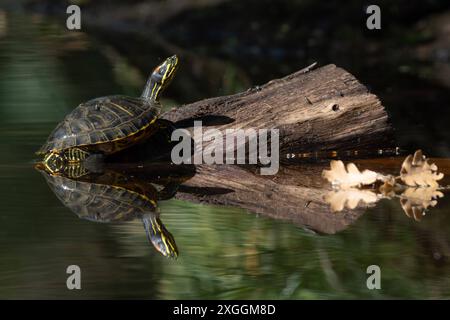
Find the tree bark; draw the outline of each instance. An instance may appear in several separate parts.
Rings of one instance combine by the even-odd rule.
[[[390,148],[393,144],[393,137],[387,114],[379,99],[373,94],[352,75],[344,70],[333,65],[328,65],[312,71],[306,68],[284,78],[271,81],[260,87],[256,87],[234,95],[207,99],[173,109],[163,114],[161,118],[166,119],[191,130],[194,120],[203,120],[203,125],[219,129],[263,129],[278,128],[280,136],[280,151],[285,153],[357,150],[372,150]]]

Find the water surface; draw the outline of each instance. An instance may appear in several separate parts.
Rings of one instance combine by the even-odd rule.
[[[290,223],[257,216],[242,209],[201,205],[174,199],[160,202],[161,218],[176,240],[181,253],[177,260],[167,259],[154,250],[148,242],[140,220],[110,225],[80,219],[60,202],[51,191],[42,177],[33,167],[34,154],[58,121],[79,102],[98,96],[117,93],[138,95],[145,77],[107,44],[84,33],[68,33],[56,23],[34,16],[13,15],[0,12],[0,281],[0,298],[74,298],[131,298],[154,299],[179,298],[260,299],[337,298],[450,298],[450,196],[446,196],[418,223],[404,214],[398,202],[382,201],[374,208],[368,209],[354,224],[334,235],[318,235]],[[69,291],[66,287],[66,267],[73,264],[82,268],[82,290]],[[366,286],[366,267],[372,264],[380,265],[382,272],[382,290],[368,290]],[[163,102],[173,104],[175,99],[169,90]],[[190,100],[189,92],[185,92],[183,102]],[[187,66],[182,72],[190,72]]]

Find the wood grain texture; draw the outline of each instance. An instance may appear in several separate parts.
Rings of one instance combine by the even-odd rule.
[[[388,148],[393,146],[392,130],[388,121],[388,116],[379,99],[373,94],[352,75],[343,69],[331,64],[315,70],[304,69],[281,79],[273,80],[262,86],[235,95],[212,98],[175,108],[163,114],[162,118],[178,123],[188,128],[193,125],[193,120],[200,120],[215,116],[229,119],[227,123],[211,126],[222,130],[229,128],[240,129],[276,128],[280,130],[280,152],[310,152],[336,150],[360,150],[382,148]]]

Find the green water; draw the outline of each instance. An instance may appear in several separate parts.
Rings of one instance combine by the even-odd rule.
[[[352,298],[450,298],[450,203],[448,194],[419,223],[405,216],[398,202],[382,201],[346,229],[335,235],[316,235],[290,223],[261,217],[240,209],[195,204],[173,199],[160,202],[161,218],[175,238],[181,254],[177,260],[170,260],[158,254],[148,242],[140,220],[110,225],[80,219],[60,202],[48,187],[41,175],[32,168],[34,154],[58,121],[78,103],[90,98],[112,93],[139,94],[144,77],[109,46],[85,34],[74,34],[38,17],[10,15],[0,11],[0,285],[0,298],[48,298],[52,299],[117,298],[164,299],[168,298],[253,299]],[[66,267],[75,264],[82,269],[82,290],[69,291],[66,287]],[[382,271],[381,290],[368,290],[366,286],[366,267],[373,264],[379,265]],[[178,92],[175,98],[169,90],[164,103],[184,102],[192,96]],[[182,72],[191,72],[186,66]]]

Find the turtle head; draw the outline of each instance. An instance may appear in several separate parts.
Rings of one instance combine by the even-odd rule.
[[[178,66],[179,60],[177,56],[173,55],[165,60],[165,61],[154,69],[147,82],[144,90],[141,97],[150,100],[157,101],[162,91],[169,85],[175,74]]]
[[[159,252],[164,256],[172,258],[178,258],[178,250],[174,239],[172,235],[165,227],[162,223],[160,219],[154,213],[144,215],[143,219],[144,225],[148,238],[158,252]]]

